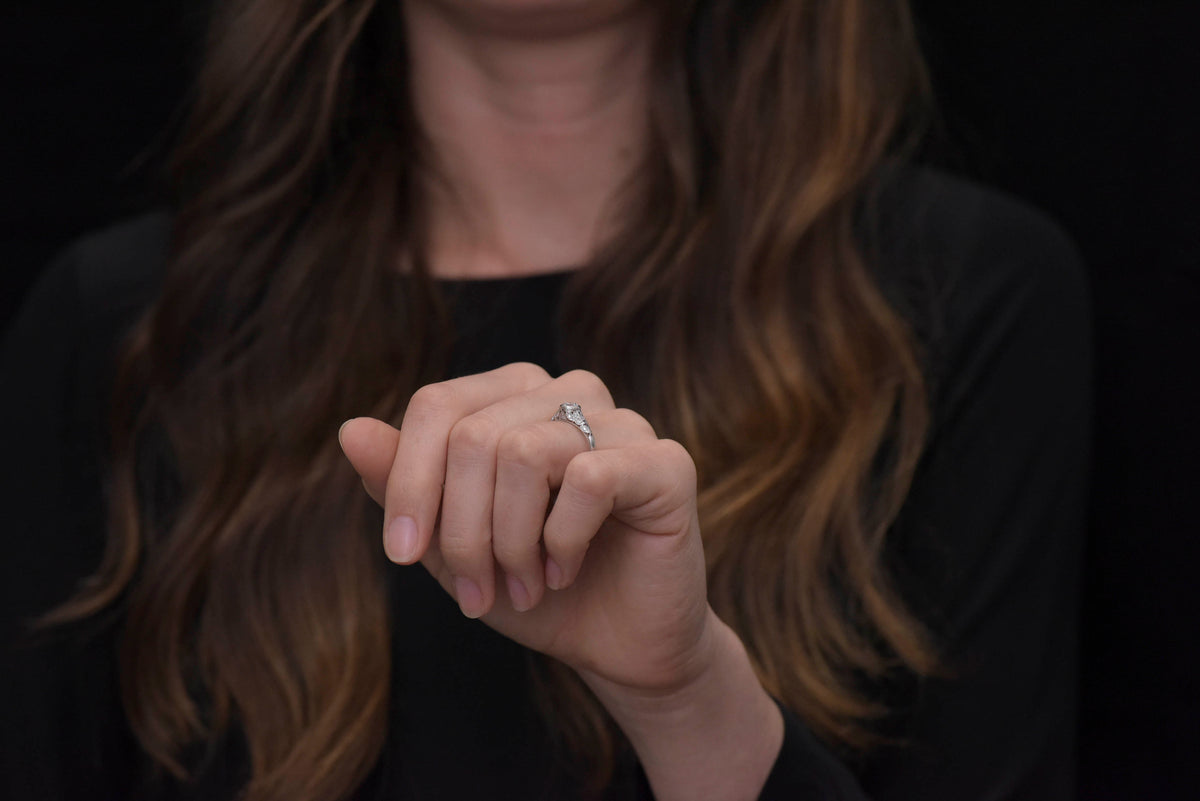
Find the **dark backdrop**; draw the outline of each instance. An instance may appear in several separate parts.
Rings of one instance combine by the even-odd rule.
[[[1073,235],[1087,257],[1093,284],[1098,360],[1095,484],[1085,597],[1081,778],[1084,798],[1191,799],[1200,785],[1200,726],[1195,675],[1200,646],[1194,573],[1200,564],[1195,505],[1200,492],[1200,383],[1194,380],[1200,358],[1200,173],[1196,152],[1200,147],[1200,59],[1196,54],[1200,33],[1191,2],[1047,0],[914,0],[937,87],[945,131],[939,161],[1033,201],[1056,217]],[[153,181],[169,130],[185,97],[204,0],[9,0],[0,12],[0,265],[0,324],[11,314],[25,288],[51,255],[77,235],[155,203]]]

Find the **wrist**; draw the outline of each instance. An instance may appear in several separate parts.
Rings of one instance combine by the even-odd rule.
[[[742,641],[710,610],[704,636],[697,649],[693,671],[676,687],[649,689],[620,686],[591,675],[581,674],[634,746],[657,798],[756,799],[778,754],[783,738],[783,721],[779,709],[758,681]]]

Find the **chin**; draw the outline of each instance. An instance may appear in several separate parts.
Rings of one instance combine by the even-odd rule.
[[[558,32],[562,33],[615,21],[652,5],[648,0],[405,0],[410,6],[436,9],[457,19],[482,28],[515,34],[538,34]]]

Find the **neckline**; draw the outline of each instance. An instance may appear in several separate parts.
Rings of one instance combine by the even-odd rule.
[[[438,277],[432,278],[437,285],[448,287],[468,287],[472,286],[489,287],[501,287],[526,283],[549,282],[559,282],[565,280],[578,271],[578,267],[564,267],[549,271],[516,275],[490,276]]]

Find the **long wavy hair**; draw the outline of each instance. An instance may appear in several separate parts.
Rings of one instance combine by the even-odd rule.
[[[401,2],[373,0],[223,0],[217,5],[189,122],[173,160],[176,213],[170,262],[160,292],[123,345],[112,403],[109,539],[100,568],[50,620],[80,619],[112,607],[124,613],[120,671],[125,709],[140,744],[154,761],[184,779],[196,754],[236,729],[250,756],[247,800],[341,798],[354,791],[377,760],[385,737],[391,665],[379,518],[336,444],[337,424],[357,414],[398,421],[413,390],[443,376],[451,327],[427,265],[420,174],[428,159],[410,102]],[[860,212],[882,166],[908,132],[926,80],[904,0],[692,0],[664,4],[653,71],[652,143],[638,182],[626,191],[617,233],[570,281],[563,310],[576,357],[607,381],[619,403],[645,412],[660,434],[683,441],[697,462],[711,604],[744,640],[762,683],[832,745],[859,752],[872,744],[873,721],[884,712],[867,689],[896,670],[923,673],[934,664],[929,639],[890,584],[881,558],[885,535],[906,494],[928,427],[919,349],[903,317],[888,303],[863,255]],[[605,782],[622,739],[602,708],[563,666],[540,659],[531,674],[555,728],[596,784]]]

